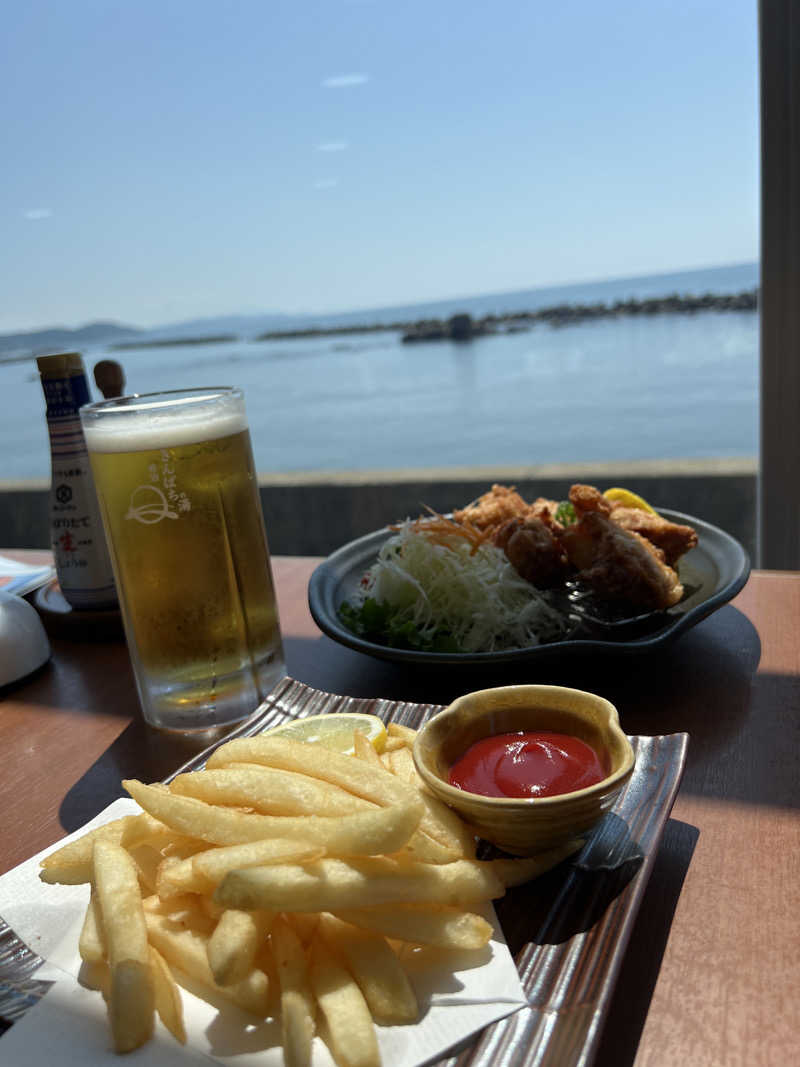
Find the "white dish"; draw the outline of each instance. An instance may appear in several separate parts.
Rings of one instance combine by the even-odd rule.
[[[50,645],[42,623],[35,609],[27,601],[0,589],[0,686],[4,686],[23,678],[43,665],[50,658]]]

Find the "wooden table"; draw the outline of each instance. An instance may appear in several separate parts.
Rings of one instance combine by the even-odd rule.
[[[341,694],[443,703],[473,687],[519,681],[566,684],[598,692],[616,703],[627,733],[656,734],[687,730],[691,736],[686,772],[625,957],[596,1062],[604,1067],[777,1065],[800,1063],[800,937],[797,932],[800,898],[800,574],[755,572],[739,597],[659,654],[627,659],[592,658],[543,667],[517,668],[494,676],[450,668],[438,674],[398,668],[344,649],[320,634],[308,612],[305,587],[317,560],[285,557],[274,561],[289,674],[314,687]],[[33,677],[0,691],[0,812],[0,873],[92,818],[119,794],[123,776],[158,779],[194,754],[197,744],[156,734],[142,726],[125,644],[53,638],[53,660]]]

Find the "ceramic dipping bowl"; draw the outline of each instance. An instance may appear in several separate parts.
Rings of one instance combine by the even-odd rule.
[[[514,856],[533,855],[587,832],[610,808],[633,771],[635,759],[630,743],[620,726],[617,710],[610,702],[595,694],[564,687],[540,685],[517,685],[476,691],[462,696],[421,726],[412,751],[417,770],[433,794],[457,812],[481,837]],[[555,796],[515,798],[487,797],[449,785],[449,770],[473,743],[489,736],[526,730],[551,731],[576,736],[595,749],[608,775],[595,785]]]

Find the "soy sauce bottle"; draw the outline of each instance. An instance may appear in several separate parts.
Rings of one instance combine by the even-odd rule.
[[[63,596],[74,610],[103,610],[117,608],[117,597],[88,456],[79,416],[79,408],[91,400],[81,354],[63,353],[36,358],[45,398],[51,457],[50,526],[52,547],[58,579]]]

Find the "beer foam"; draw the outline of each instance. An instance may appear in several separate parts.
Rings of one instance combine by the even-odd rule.
[[[211,401],[207,395],[187,405],[186,398],[154,402],[143,396],[139,403],[130,403],[118,410],[105,412],[100,420],[89,419],[82,424],[88,450],[103,453],[145,451],[188,445],[229,436],[247,430],[247,422],[241,399],[237,397],[225,398],[221,404],[219,394]],[[179,413],[169,409],[179,405],[183,408]]]

